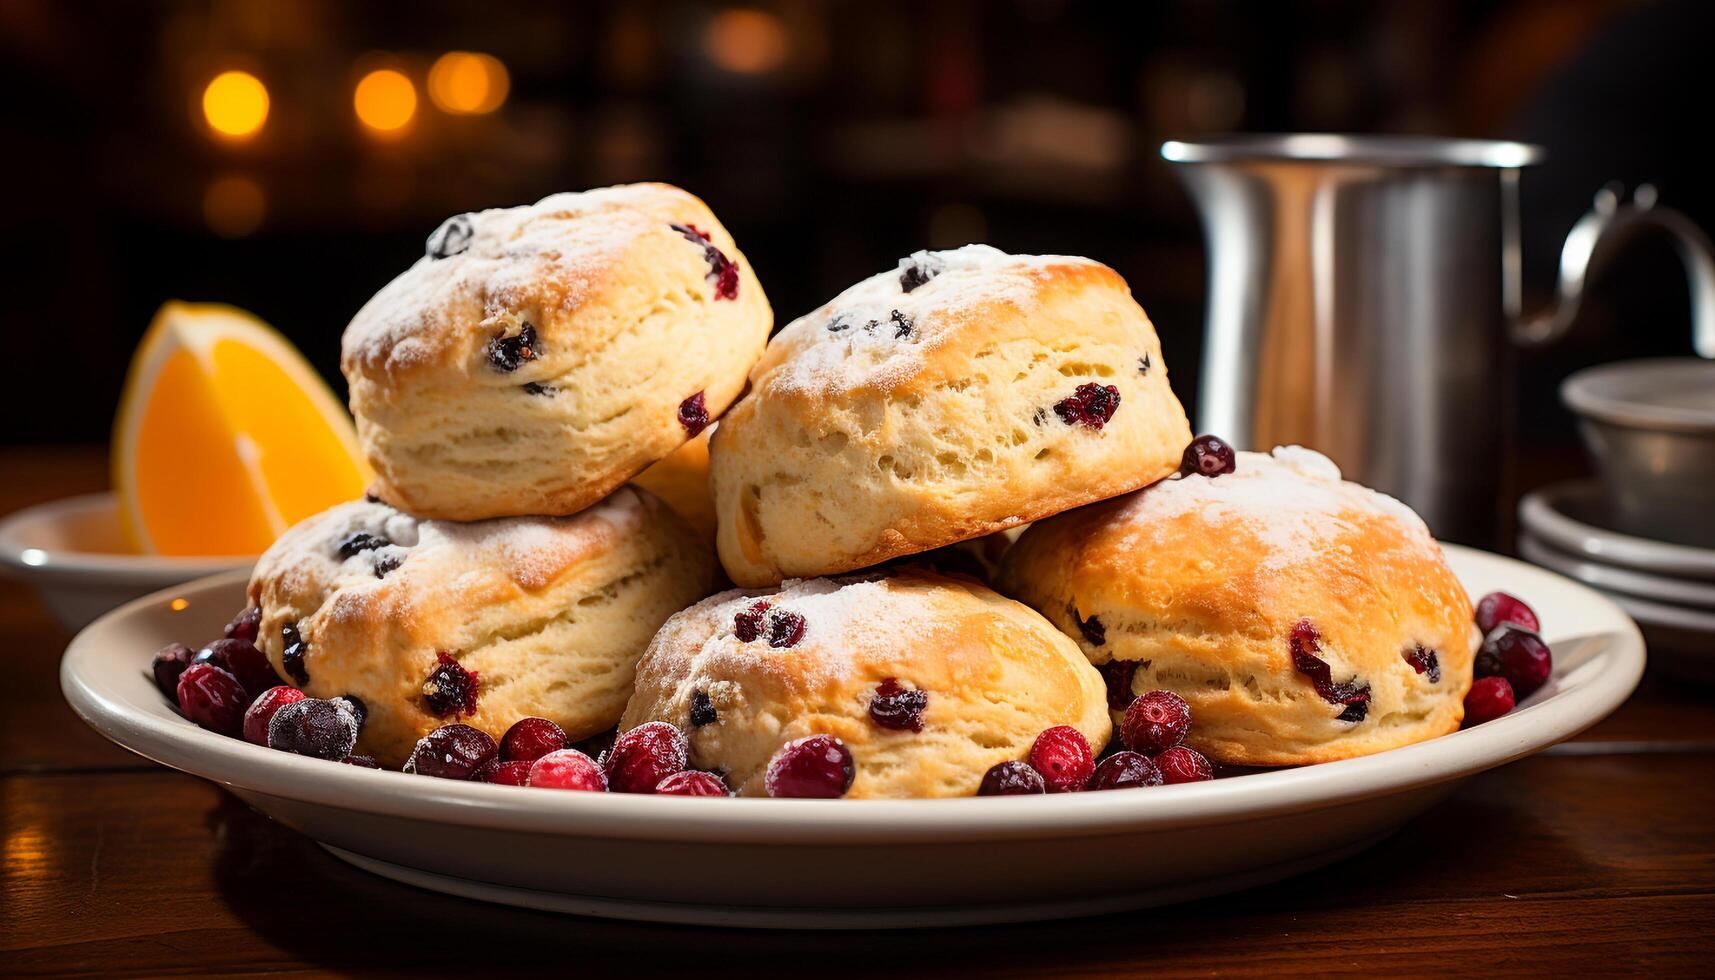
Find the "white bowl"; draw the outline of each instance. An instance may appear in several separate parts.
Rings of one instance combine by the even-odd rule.
[[[338,765],[270,750],[202,731],[174,713],[146,675],[149,655],[160,644],[212,637],[242,601],[242,576],[228,574],[134,602],[102,618],[74,639],[62,662],[61,685],[73,708],[100,733],[143,756],[217,782],[268,815],[315,838],[336,855],[380,874],[436,890],[530,907],[620,918],[747,927],[916,927],[1068,917],[1166,903],[1261,884],[1332,862],[1377,841],[1448,794],[1466,777],[1541,750],[1596,723],[1629,696],[1644,669],[1644,646],[1636,627],[1619,609],[1590,589],[1522,562],[1449,546],[1449,560],[1473,595],[1502,587],[1531,601],[1545,622],[1557,658],[1552,681],[1510,715],[1473,729],[1370,757],[1177,786],[1056,796],[906,801],[841,801],[683,798],[594,794],[465,783]]]
[[[115,496],[108,492],[66,498],[24,509],[0,519],[0,571],[34,586],[51,613],[68,629],[78,630],[101,614],[135,598],[191,580],[234,569],[249,568],[256,556],[171,557],[138,554],[131,549],[121,528]]]

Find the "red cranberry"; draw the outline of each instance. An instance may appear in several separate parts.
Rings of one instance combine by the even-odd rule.
[[[484,763],[496,756],[498,749],[493,739],[481,730],[462,724],[450,724],[436,729],[418,741],[404,767],[405,772],[450,779],[467,780]]]
[[[1121,751],[1106,758],[1096,768],[1088,786],[1089,790],[1105,790],[1163,785],[1164,778],[1161,769],[1149,757],[1137,752]]]
[[[282,638],[283,644],[282,663],[289,677],[301,686],[306,685],[309,681],[309,676],[305,662],[308,646],[307,642],[301,637],[298,624],[294,623],[282,626]]]
[[[1439,683],[1442,675],[1436,651],[1426,648],[1420,644],[1416,644],[1402,652],[1402,658],[1419,674],[1427,674],[1430,683]]]
[[[1552,656],[1549,646],[1535,633],[1510,623],[1504,622],[1485,638],[1476,660],[1476,675],[1481,676],[1502,676],[1507,679],[1516,697],[1528,697],[1546,683],[1552,671]]]
[[[1329,703],[1347,706],[1338,719],[1350,722],[1362,721],[1367,713],[1367,705],[1371,697],[1370,687],[1355,680],[1338,684],[1333,682],[1329,665],[1317,655],[1321,642],[1320,634],[1308,619],[1297,621],[1289,635],[1288,644],[1295,669],[1309,679],[1320,697]]]
[[[735,637],[742,642],[753,642],[761,635],[766,612],[771,608],[771,604],[764,600],[758,600],[735,615],[734,626]]]
[[[1515,707],[1515,699],[1512,687],[1504,677],[1492,676],[1475,680],[1464,701],[1464,725],[1468,727],[1490,721],[1509,713]]]
[[[1480,599],[1476,607],[1475,620],[1480,631],[1486,636],[1502,623],[1512,623],[1532,632],[1540,633],[1541,628],[1539,620],[1531,607],[1518,598],[1503,592],[1491,592]]]
[[[923,730],[923,715],[928,699],[928,693],[920,689],[905,689],[895,677],[882,680],[868,706],[868,713],[872,722],[883,729],[918,732]]]
[[[739,282],[737,266],[714,245],[707,234],[689,224],[672,224],[671,227],[689,241],[703,246],[705,260],[711,268],[705,279],[715,285],[715,299],[736,300]]]
[[[513,724],[504,734],[500,742],[499,757],[502,761],[512,762],[516,761],[529,762],[567,746],[567,736],[562,728],[550,720],[534,717],[527,717]]]
[[[233,638],[215,641],[198,653],[194,662],[209,662],[234,674],[247,691],[258,693],[280,684],[280,679],[265,655],[250,642]]]
[[[600,766],[591,758],[578,750],[568,748],[549,753],[532,763],[529,771],[527,786],[579,791],[602,792],[607,790],[607,781]]]
[[[429,710],[437,716],[443,717],[449,714],[469,715],[477,711],[479,683],[478,673],[466,669],[446,651],[438,651],[437,656],[438,663],[425,680],[422,691]]]
[[[251,743],[267,747],[269,743],[269,723],[277,711],[286,705],[306,699],[306,695],[301,690],[280,684],[265,691],[254,700],[244,714],[242,729],[243,737]]]
[[[475,233],[473,221],[470,214],[460,214],[447,219],[426,239],[425,252],[428,257],[434,260],[444,259],[463,252],[469,248]]]
[[[338,557],[343,560],[353,557],[360,553],[385,547],[393,543],[385,537],[364,532],[354,532],[346,537],[338,544],[337,551]]]
[[[1017,761],[1004,761],[993,766],[985,773],[977,792],[978,796],[1032,795],[1047,793],[1046,784],[1041,774],[1025,763]]]
[[[1092,615],[1087,619],[1081,618],[1075,606],[1071,611],[1080,631],[1088,642],[1095,646],[1101,646],[1105,644],[1105,627],[1096,615]]]
[[[1174,784],[1214,779],[1213,768],[1207,758],[1195,750],[1178,744],[1154,756],[1153,761],[1160,770],[1165,784]]]
[[[232,673],[206,662],[189,665],[180,675],[176,690],[176,702],[186,717],[201,727],[225,735],[237,737],[241,732],[243,718],[249,699],[241,683]]]
[[[493,338],[484,348],[484,352],[491,366],[500,371],[508,373],[514,372],[525,363],[537,359],[540,354],[536,332],[532,324],[525,322],[518,334],[509,337],[504,335]]]
[[[267,744],[275,749],[332,761],[340,760],[350,754],[358,736],[358,724],[348,705],[341,701],[303,698],[278,706],[268,723]]]
[[[659,795],[701,796],[708,797],[723,797],[731,795],[726,785],[719,776],[713,773],[693,770],[685,770],[665,777],[654,787],[654,792]]]
[[[700,727],[718,722],[718,713],[706,691],[699,689],[692,692],[689,720],[692,727]]]
[[[780,648],[790,648],[802,640],[806,627],[806,621],[799,613],[779,609],[768,620],[768,642],[771,647]]]
[[[1234,472],[1236,465],[1236,454],[1232,447],[1219,437],[1211,435],[1202,435],[1195,438],[1187,447],[1183,454],[1179,471],[1183,476],[1200,475],[1213,477]]]
[[[471,776],[472,781],[501,785],[520,786],[528,785],[528,779],[534,760],[524,761],[502,761],[498,756],[482,764]]]
[[[360,730],[367,720],[368,712],[366,703],[356,695],[350,693],[338,696],[334,699],[343,702],[349,707],[353,714]]]
[[[684,400],[677,409],[677,419],[688,435],[694,437],[704,430],[711,422],[705,402],[705,392],[699,391]]]
[[[1085,787],[1095,768],[1094,755],[1086,738],[1074,727],[1062,725],[1048,728],[1038,736],[1029,754],[1029,764],[1043,777],[1048,792],[1055,793],[1080,791]]]
[[[933,266],[922,264],[916,261],[907,261],[903,266],[900,278],[901,289],[905,293],[909,293],[933,279],[941,270]]]
[[[1156,753],[1181,743],[1188,733],[1192,723],[1191,710],[1182,697],[1170,691],[1156,690],[1138,697],[1127,709],[1121,727],[1122,742],[1132,751],[1140,753]]]
[[[855,764],[851,753],[840,739],[824,734],[816,734],[789,742],[780,749],[770,762],[765,777],[766,792],[771,798],[836,798],[846,794],[855,776]]]
[[[258,636],[261,616],[261,611],[259,607],[251,607],[239,613],[232,621],[227,624],[223,631],[223,635],[227,638],[243,640],[254,644]]]
[[[339,761],[343,764],[350,765],[362,768],[377,769],[382,769],[380,765],[372,756],[359,754],[349,755]]]
[[[1054,404],[1053,409],[1063,422],[1069,425],[1078,424],[1100,431],[1113,416],[1121,400],[1118,388],[1112,385],[1105,386],[1092,383],[1085,383],[1078,386],[1072,395]]]
[[[1118,711],[1126,710],[1136,697],[1132,689],[1133,678],[1138,664],[1133,661],[1124,661],[1115,659],[1103,664],[1098,668],[1106,683],[1108,704],[1110,709]]]
[[[684,736],[675,726],[655,720],[620,733],[602,764],[610,789],[615,792],[648,794],[663,779],[686,768],[688,747]]]
[[[182,643],[172,643],[158,651],[154,656],[151,663],[152,675],[159,690],[173,703],[177,704],[177,687],[180,677],[190,665],[194,657],[193,651]]]

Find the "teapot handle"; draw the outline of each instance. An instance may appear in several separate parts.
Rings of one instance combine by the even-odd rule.
[[[1684,215],[1671,209],[1656,207],[1657,191],[1651,184],[1639,185],[1630,203],[1621,203],[1622,186],[1610,183],[1596,193],[1592,209],[1575,224],[1567,236],[1562,251],[1555,304],[1548,310],[1514,322],[1510,331],[1515,342],[1529,346],[1545,345],[1562,337],[1576,320],[1586,283],[1624,244],[1643,232],[1656,228],[1669,233],[1686,269],[1692,293],[1693,348],[1700,357],[1715,359],[1715,252],[1708,237]]]

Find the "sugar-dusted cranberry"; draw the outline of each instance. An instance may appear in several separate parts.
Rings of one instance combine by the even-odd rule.
[[[157,687],[170,701],[177,702],[177,687],[180,677],[190,665],[195,655],[188,647],[181,643],[171,643],[157,652],[151,661],[151,671]]]
[[[1127,708],[1121,727],[1121,738],[1125,745],[1135,753],[1157,753],[1183,742],[1192,724],[1191,709],[1181,696],[1171,691],[1153,690],[1139,697]]]
[[[895,309],[890,312],[890,320],[893,326],[895,339],[902,339],[910,335],[914,329],[915,323],[913,318],[899,310]]]
[[[1132,751],[1120,751],[1106,758],[1097,766],[1088,786],[1089,790],[1105,790],[1163,785],[1164,779],[1162,771],[1148,756]]]
[[[1546,683],[1552,671],[1552,656],[1550,648],[1536,633],[1508,622],[1503,622],[1485,638],[1476,659],[1476,676],[1504,676],[1518,699],[1527,697]]]
[[[602,766],[610,788],[615,792],[652,794],[656,785],[663,779],[686,768],[688,746],[682,733],[675,726],[656,720],[619,733]]]
[[[1105,645],[1106,629],[1097,616],[1093,614],[1086,619],[1081,617],[1075,607],[1072,610],[1073,616],[1081,632],[1087,641],[1097,647]]]
[[[1153,761],[1160,771],[1165,784],[1172,784],[1210,780],[1214,778],[1213,768],[1208,759],[1199,752],[1184,745],[1180,745],[1169,748],[1153,757]]]
[[[298,624],[294,623],[282,626],[282,663],[289,677],[301,686],[305,685],[310,681],[305,660],[308,648],[308,644],[301,636]]]
[[[513,724],[504,734],[500,743],[499,758],[509,762],[516,761],[531,762],[542,756],[567,747],[567,735],[561,727],[548,719],[536,717],[527,717]]]
[[[484,352],[491,366],[503,372],[510,373],[519,369],[523,364],[538,358],[540,353],[536,331],[532,323],[524,322],[518,333],[510,336],[503,334],[495,337],[484,347]]]
[[[534,787],[579,791],[602,792],[607,790],[607,781],[602,769],[593,759],[576,749],[567,748],[552,752],[534,761],[530,767],[527,785]]]
[[[1515,694],[1510,684],[1503,676],[1477,677],[1464,700],[1464,725],[1468,727],[1490,721],[1509,713],[1515,706]]]
[[[942,270],[935,265],[913,259],[901,261],[900,285],[903,292],[909,293],[933,279]]]
[[[1509,594],[1499,591],[1490,593],[1480,598],[1475,611],[1475,621],[1480,631],[1486,636],[1503,623],[1512,623],[1532,632],[1540,633],[1541,627],[1539,619],[1532,608],[1521,600]]]
[[[1182,457],[1179,473],[1186,476],[1197,475],[1213,477],[1234,472],[1236,465],[1236,454],[1232,447],[1222,439],[1213,435],[1202,435],[1195,438],[1186,448]]]
[[[385,547],[393,543],[385,537],[364,532],[353,532],[342,539],[337,548],[338,556],[342,559],[348,559],[360,553]]]
[[[533,381],[524,383],[521,387],[528,394],[539,397],[550,397],[558,393],[559,388]]]
[[[267,734],[268,746],[275,749],[332,761],[340,760],[350,754],[358,735],[357,720],[344,701],[303,698],[280,706],[269,720]]]
[[[765,615],[772,605],[764,600],[758,600],[736,614],[734,622],[734,633],[736,638],[742,642],[754,642],[762,633]]]
[[[1047,793],[1046,784],[1041,774],[1025,763],[1017,761],[1004,761],[993,766],[985,773],[977,792],[978,796],[1034,795]]]
[[[478,673],[467,669],[446,651],[437,651],[437,665],[423,682],[422,691],[429,710],[437,716],[443,717],[449,714],[467,715],[476,713],[480,683]]]
[[[806,627],[806,621],[800,614],[786,610],[775,610],[767,619],[767,639],[770,646],[777,648],[790,648],[802,640]]]
[[[240,735],[243,718],[249,699],[241,683],[232,673],[207,662],[188,666],[179,677],[176,689],[176,701],[181,711],[189,720],[208,730],[235,737]]]
[[[692,692],[689,720],[692,727],[700,727],[718,722],[718,714],[709,696],[704,690],[699,689]]]
[[[1094,383],[1079,384],[1072,395],[1054,404],[1053,410],[1063,422],[1069,425],[1077,424],[1096,430],[1102,429],[1113,416],[1121,400],[1119,389],[1112,385],[1105,386]]]
[[[225,638],[215,641],[198,653],[193,662],[207,662],[233,673],[248,692],[259,693],[279,684],[280,680],[266,656],[250,642],[234,638]]]
[[[224,627],[223,634],[226,638],[238,639],[248,642],[255,643],[258,636],[261,613],[260,608],[252,606],[241,612]]]
[[[353,754],[345,757],[339,761],[344,764],[362,768],[378,769],[382,768],[378,761],[371,756],[363,754]]]
[[[710,240],[710,236],[690,224],[672,224],[671,227],[689,241],[702,246],[705,260],[711,268],[705,279],[715,286],[715,299],[735,300],[737,295],[739,282],[737,266]]]
[[[871,722],[879,727],[890,730],[919,732],[923,731],[923,714],[928,702],[928,692],[920,689],[903,687],[896,678],[890,677],[883,680],[878,686],[868,705],[868,714]]]
[[[685,770],[665,777],[654,787],[654,792],[659,795],[719,797],[731,796],[730,791],[722,779],[714,773],[692,770]]]
[[[425,245],[425,255],[434,260],[444,259],[468,250],[475,233],[471,214],[454,215],[442,223],[427,239]]]
[[[387,575],[396,570],[404,563],[404,556],[397,554],[377,555],[374,560],[373,569],[374,574],[377,579],[384,579]]]
[[[1415,645],[1402,651],[1402,658],[1419,674],[1426,674],[1430,683],[1439,683],[1442,675],[1437,652],[1420,644]]]
[[[300,690],[282,684],[265,690],[250,705],[243,716],[242,733],[245,740],[265,747],[269,745],[269,724],[277,711],[289,704],[304,700],[308,697]]]
[[[478,768],[497,755],[498,747],[490,736],[478,729],[464,724],[449,724],[436,729],[418,741],[404,767],[405,772],[428,776],[461,780],[469,779]]]
[[[1107,690],[1107,699],[1110,709],[1118,711],[1126,710],[1135,699],[1132,688],[1133,678],[1138,665],[1135,661],[1124,661],[1115,659],[1103,664],[1098,668],[1103,677]]]
[[[528,779],[534,760],[524,761],[503,761],[498,756],[482,764],[471,776],[472,781],[501,785],[520,786],[528,785]]]
[[[360,730],[367,720],[368,712],[366,703],[356,695],[350,693],[337,696],[334,700],[343,701],[352,712]]]
[[[677,419],[689,436],[695,436],[702,432],[710,423],[710,416],[705,403],[705,392],[699,391],[682,401],[677,410]]]
[[[773,757],[765,774],[765,790],[771,798],[835,798],[845,795],[855,776],[855,762],[849,750],[841,740],[829,735],[817,734],[787,742]]]
[[[1289,635],[1288,642],[1294,668],[1309,679],[1319,696],[1329,703],[1346,706],[1338,720],[1352,722],[1361,721],[1367,715],[1367,705],[1371,697],[1370,687],[1355,680],[1341,683],[1333,683],[1330,665],[1319,656],[1321,640],[1320,634],[1307,618],[1296,622]]]
[[[1048,728],[1038,736],[1029,753],[1029,763],[1044,779],[1048,792],[1056,793],[1080,791],[1085,787],[1095,768],[1094,754],[1087,739],[1074,727],[1062,725]]]

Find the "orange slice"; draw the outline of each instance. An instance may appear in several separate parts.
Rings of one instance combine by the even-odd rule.
[[[122,522],[139,552],[169,555],[243,555],[260,553],[288,527],[335,504],[361,496],[370,478],[349,415],[325,383],[288,341],[253,315],[227,305],[168,302],[159,310],[133,358],[120,403],[113,440],[113,468]]]

